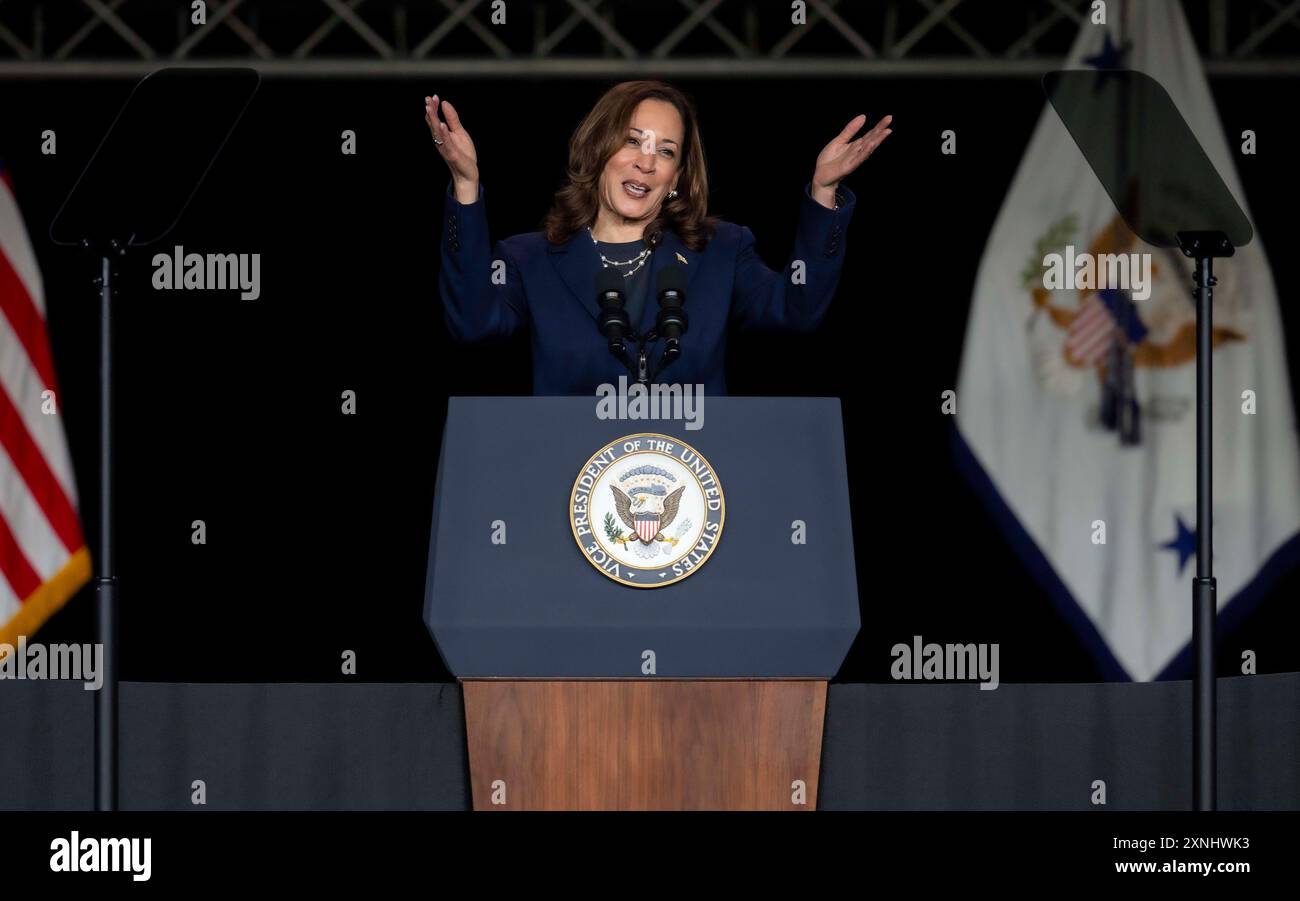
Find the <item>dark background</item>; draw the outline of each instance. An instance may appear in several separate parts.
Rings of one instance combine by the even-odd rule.
[[[421,618],[434,477],[447,395],[531,393],[527,339],[472,349],[454,347],[443,329],[437,287],[439,216],[448,176],[422,118],[423,97],[436,92],[455,103],[477,145],[493,239],[536,228],[563,173],[568,135],[609,82],[512,79],[508,81],[304,80],[268,77],[166,249],[262,253],[262,297],[243,301],[236,292],[159,292],[149,288],[149,252],[124,263],[118,306],[118,566],[121,588],[121,677],[128,680],[325,681],[340,679],[340,652],[357,651],[360,680],[449,680]],[[895,115],[894,135],[847,183],[858,195],[839,294],[823,327],[811,336],[740,336],[729,344],[728,379],[732,394],[835,395],[843,399],[863,627],[838,679],[887,682],[891,646],[919,633],[926,641],[999,642],[1002,681],[1092,681],[1100,672],[955,469],[939,394],[955,387],[973,280],[984,243],[1044,102],[1035,77],[995,79],[673,81],[696,99],[710,166],[712,212],[752,228],[768,265],[780,269],[789,254],[800,196],[818,152],[854,114]],[[47,226],[132,87],[129,80],[0,81],[0,146],[41,264],[66,426],[79,483],[83,527],[93,552],[97,530],[97,298],[92,261],[48,241]],[[1296,240],[1293,144],[1287,134],[1298,86],[1294,79],[1225,78],[1210,82],[1228,135],[1257,131],[1260,154],[1235,159],[1283,301],[1293,395],[1299,396],[1295,269],[1284,265]],[[1241,649],[1256,650],[1261,672],[1300,670],[1296,604],[1300,575],[1286,575],[1238,628],[1221,635],[1221,672],[1237,673]],[[93,640],[93,595],[88,585],[40,633],[46,642]],[[958,155],[940,155],[940,131],[957,131]],[[40,132],[57,131],[58,155],[40,155]],[[358,132],[358,155],[339,153],[344,128]],[[358,392],[358,416],[339,413],[344,389]],[[207,545],[190,544],[194,519],[207,521]],[[205,111],[177,104],[175,128]]]

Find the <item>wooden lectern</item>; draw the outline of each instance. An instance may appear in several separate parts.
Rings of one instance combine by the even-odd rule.
[[[816,804],[827,682],[818,680],[463,680],[473,806],[477,810],[812,810]]]
[[[480,810],[810,810],[816,807],[827,686],[857,635],[859,616],[840,406],[836,398],[706,398],[705,428],[688,431],[680,421],[633,423],[598,419],[590,397],[484,398],[450,398],[436,485],[424,618],[440,654],[463,688],[473,805]],[[702,488],[695,507],[670,524],[674,530],[696,529],[679,543],[660,536],[660,518],[621,533],[647,546],[627,548],[614,574],[598,558],[618,550],[618,518],[592,499],[619,497],[595,470],[640,496],[638,510],[697,478]],[[716,516],[710,553],[683,575],[669,570],[707,543],[697,535]],[[709,506],[706,483],[725,505]]]

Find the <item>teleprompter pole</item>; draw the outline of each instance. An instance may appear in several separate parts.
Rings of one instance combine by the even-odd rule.
[[[1214,285],[1213,260],[1215,256],[1232,256],[1234,249],[1226,235],[1220,232],[1179,232],[1178,241],[1182,252],[1196,261],[1193,275],[1196,310],[1196,406],[1197,574],[1192,587],[1193,640],[1193,808],[1198,811],[1214,811],[1217,807],[1217,727],[1216,714],[1215,631],[1217,610],[1216,589],[1212,563],[1212,434],[1212,302]]]

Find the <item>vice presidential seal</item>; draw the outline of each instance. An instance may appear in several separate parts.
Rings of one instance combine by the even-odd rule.
[[[672,583],[694,573],[712,555],[722,531],[725,509],[723,491],[713,467],[693,448],[675,437],[654,433],[638,433],[621,438],[600,449],[580,470],[571,495],[569,516],[574,537],[584,557],[603,574],[626,585],[651,589]]]

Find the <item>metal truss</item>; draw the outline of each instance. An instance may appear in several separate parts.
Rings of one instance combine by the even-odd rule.
[[[1030,76],[1057,66],[1090,8],[1091,0],[803,0],[806,23],[792,24],[793,4],[787,0],[660,0],[654,4],[609,0],[209,0],[204,25],[191,24],[192,0],[0,0],[0,77],[133,76],[167,65],[244,65],[289,78],[424,75],[475,77],[715,77]],[[1300,75],[1300,0],[1183,0],[1184,9],[1210,75]]]

